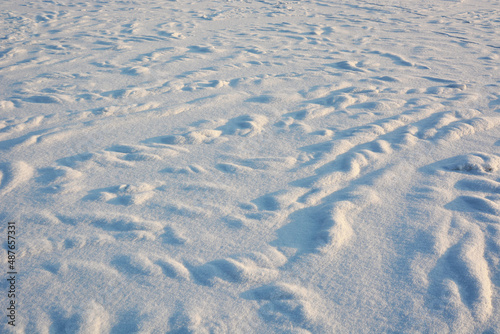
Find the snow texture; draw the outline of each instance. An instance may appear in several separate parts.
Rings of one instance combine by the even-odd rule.
[[[7,221],[16,221],[17,308],[15,327],[6,324],[8,283],[2,275],[0,333],[106,333],[499,333],[500,327],[500,0],[347,0],[343,1],[311,0],[169,0],[48,0],[44,1],[2,1],[0,7],[0,224],[2,274],[7,272]]]

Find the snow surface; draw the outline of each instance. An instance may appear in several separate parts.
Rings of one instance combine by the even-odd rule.
[[[500,333],[500,0],[345,0],[291,1],[257,0],[179,1],[156,0],[10,1],[0,2],[0,232],[1,244],[1,333]],[[7,325],[7,221],[16,221],[18,281],[16,328]]]

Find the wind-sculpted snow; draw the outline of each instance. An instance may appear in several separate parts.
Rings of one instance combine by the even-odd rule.
[[[7,1],[0,5],[0,213],[6,243],[7,222],[16,221],[16,258],[19,274],[15,328],[7,323],[4,304],[0,333],[497,333],[500,329],[500,131],[500,57],[498,0],[460,1],[246,1],[70,1],[33,2]],[[4,250],[0,262],[5,274],[9,258]],[[8,283],[3,277],[2,294],[7,293]]]

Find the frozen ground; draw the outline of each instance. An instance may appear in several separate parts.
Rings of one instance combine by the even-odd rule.
[[[487,0],[203,1],[138,0],[134,1],[11,1],[0,3],[0,236],[4,251],[1,256],[1,333],[500,333],[500,0]],[[7,325],[7,221],[17,222],[17,327]]]

